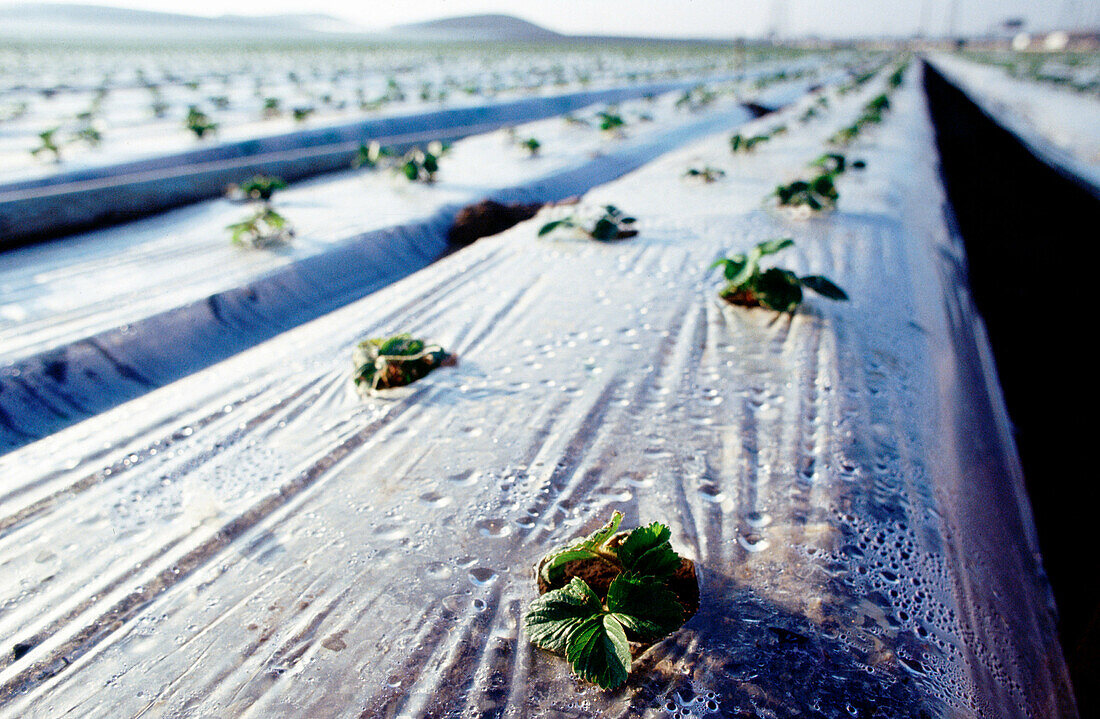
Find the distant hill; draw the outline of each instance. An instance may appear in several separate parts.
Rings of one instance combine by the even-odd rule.
[[[563,35],[512,15],[490,14],[453,17],[396,26],[386,30],[367,30],[347,20],[323,14],[293,14],[262,16],[227,15],[211,17],[80,4],[33,4],[26,2],[5,4],[0,0],[0,40],[49,41],[60,43],[86,41],[105,44],[115,43],[136,45],[152,43],[157,45],[219,43],[230,41],[260,42],[409,41],[443,41],[504,42],[549,41],[633,43],[693,44],[693,40]]]
[[[311,39],[360,30],[346,20],[320,14],[278,15],[259,17],[227,15],[212,18],[170,13],[80,4],[17,4],[0,5],[0,38],[33,40],[50,39],[115,40],[119,41],[183,39],[194,38],[208,40],[249,38],[256,39],[283,39],[304,38]]]
[[[562,39],[566,36],[514,16],[499,14],[476,15],[453,17],[392,27],[391,32],[399,37],[413,39],[511,41],[549,40]]]

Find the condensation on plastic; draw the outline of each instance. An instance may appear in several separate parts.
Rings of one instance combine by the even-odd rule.
[[[579,110],[599,103],[608,104],[685,89],[703,82],[724,82],[760,76],[765,71],[756,68],[748,73],[571,93],[365,120],[358,122],[222,144],[202,149],[115,165],[74,170],[0,186],[0,249],[146,215],[221,195],[227,185],[262,172],[290,180],[298,180],[347,168],[360,145],[373,139],[403,151],[410,146],[434,140],[455,140],[468,135]]]
[[[1100,198],[1100,101],[1096,97],[1011,77],[1001,68],[983,65],[952,55],[938,54],[929,59],[935,68],[1000,125],[1018,137],[1048,164],[1084,183],[1094,195]]]
[[[0,635],[28,650],[20,659],[0,654],[0,715],[23,717],[429,717],[457,716],[750,717],[1075,717],[1017,459],[982,329],[962,280],[963,252],[946,228],[929,121],[914,77],[894,98],[892,114],[848,152],[867,160],[869,169],[840,179],[840,211],[809,220],[761,206],[761,198],[820,152],[822,139],[843,122],[839,108],[744,157],[730,158],[724,134],[669,155],[590,194],[588,204],[613,203],[640,217],[638,238],[615,244],[535,237],[542,217],[465,249],[373,295],[194,375],[0,459]],[[520,617],[535,591],[531,567],[546,550],[599,525],[616,508],[626,513],[626,526],[660,519],[672,526],[674,547],[698,562],[702,599],[700,614],[638,659],[625,689],[607,693],[573,680],[563,660],[533,648],[522,635]],[[705,269],[716,257],[783,233],[798,244],[777,259],[794,270],[831,275],[853,298],[843,305],[812,296],[794,317],[729,308],[714,298],[721,279]],[[403,330],[441,343],[461,361],[390,397],[359,399],[350,383],[350,350],[360,338]],[[682,180],[682,171],[702,158],[727,170],[726,179],[707,186]]]
[[[229,247],[223,227],[246,210],[223,201],[143,223],[138,227],[99,232],[59,244],[30,248],[5,256],[0,278],[5,300],[0,309],[1,360],[10,360],[0,371],[0,452],[19,446],[165,384],[378,289],[430,263],[447,250],[446,234],[458,207],[490,195],[506,202],[552,201],[578,195],[692,139],[748,121],[750,114],[731,99],[688,120],[674,111],[674,97],[624,110],[628,117],[644,108],[655,115],[653,123],[638,124],[633,138],[622,142],[603,138],[595,129],[574,130],[555,119],[520,128],[541,137],[548,149],[536,159],[527,158],[498,133],[462,141],[444,158],[440,182],[432,187],[395,182],[384,173],[350,174],[286,191],[277,197],[278,208],[298,225],[300,234],[289,247],[263,254]],[[773,88],[759,99],[785,105],[806,92],[806,81]]]
[[[628,88],[607,76],[581,91],[564,92],[560,87],[541,87],[533,97],[529,88],[521,92],[506,92],[495,99],[452,92],[442,108],[437,101],[425,102],[410,98],[369,114],[358,112],[359,120],[349,123],[349,115],[310,120],[308,130],[288,117],[260,120],[250,119],[250,113],[259,113],[259,98],[254,98],[254,86],[244,81],[227,92],[232,108],[218,112],[218,141],[197,142],[177,118],[153,119],[148,116],[148,90],[143,87],[130,88],[141,95],[118,109],[108,100],[103,118],[110,128],[126,130],[124,136],[112,131],[94,148],[68,147],[64,164],[43,163],[30,156],[40,126],[61,125],[85,108],[90,97],[70,97],[67,102],[58,97],[43,103],[37,96],[44,88],[24,88],[31,102],[49,105],[57,114],[12,121],[9,133],[0,139],[0,194],[11,189],[68,183],[124,173],[228,158],[261,149],[289,149],[304,145],[329,144],[358,137],[354,132],[407,132],[406,128],[456,125],[454,111],[461,111],[466,119],[484,117],[484,109],[507,104],[531,112],[563,95],[573,100],[622,101],[659,89],[690,86],[690,79]],[[749,80],[779,70],[815,69],[822,60],[816,58],[794,62],[759,61],[742,72],[697,79],[717,82],[742,75]],[[295,84],[288,81],[284,87],[265,84],[270,95],[296,92]],[[443,77],[423,77],[409,84],[414,85],[425,80],[441,81]],[[384,81],[375,89],[380,93],[386,89]],[[87,87],[82,90],[89,96],[96,91]],[[188,104],[184,97],[175,98],[181,104]],[[683,76],[695,74],[687,69]]]

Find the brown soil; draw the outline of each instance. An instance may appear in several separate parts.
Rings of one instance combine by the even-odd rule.
[[[407,385],[425,376],[438,367],[457,365],[457,357],[441,352],[430,354],[416,360],[391,360],[381,371],[381,376],[377,384],[377,389],[388,389]]]
[[[748,307],[760,307],[761,305],[755,294],[747,290],[739,290],[729,294],[722,294],[721,297],[728,302],[732,304]]]
[[[541,203],[505,205],[491,200],[486,200],[461,209],[448,233],[448,242],[453,245],[465,246],[483,237],[494,235],[534,216],[542,207]]]

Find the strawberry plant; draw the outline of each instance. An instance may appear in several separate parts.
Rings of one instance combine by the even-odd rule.
[[[731,257],[718,259],[710,268],[722,267],[727,284],[718,294],[729,303],[750,307],[761,307],[779,312],[793,313],[803,300],[803,287],[808,288],[831,300],[844,301],[848,299],[846,293],[830,280],[820,275],[798,276],[792,271],[775,267],[763,270],[759,267],[760,260],[765,256],[774,254],[793,245],[793,239],[781,238],[758,243],[747,255],[739,253]]]
[[[620,114],[610,109],[607,110],[597,113],[599,129],[607,133],[621,134],[626,124],[626,122]]]
[[[708,89],[703,85],[699,85],[686,91],[677,100],[674,104],[675,109],[685,109],[694,112],[698,111],[713,103],[718,97],[717,93]]]
[[[690,168],[684,173],[684,177],[699,179],[706,183],[711,183],[725,176],[725,171],[708,165],[701,168]]]
[[[382,147],[377,141],[372,141],[368,144],[361,144],[358,149],[355,157],[352,161],[352,165],[353,169],[368,168],[375,168],[385,158],[392,157],[392,151],[387,148]]]
[[[866,168],[866,161],[858,159],[849,162],[844,154],[836,153],[825,153],[813,161],[812,165],[818,167],[824,174],[838,175],[843,174],[849,168],[856,170],[861,170]]]
[[[315,108],[311,106],[301,106],[292,108],[292,113],[293,119],[297,122],[303,122],[315,113]]]
[[[246,196],[254,200],[260,200],[266,203],[270,201],[277,190],[285,189],[287,185],[285,181],[278,177],[262,175],[256,175],[247,181],[241,184],[239,189]]]
[[[617,534],[623,515],[616,510],[608,523],[589,536],[546,555],[538,565],[537,578],[541,596],[530,604],[523,620],[525,634],[537,647],[566,656],[574,675],[607,690],[619,687],[627,680],[635,654],[679,629],[698,610],[698,586],[693,563],[677,554],[670,545],[670,527],[657,522]]]
[[[167,116],[170,105],[158,94],[151,103],[150,109],[154,117],[158,119],[161,119]]]
[[[195,105],[190,105],[185,121],[185,126],[199,139],[203,139],[207,134],[211,134],[218,128],[217,124],[211,121],[210,118]]]
[[[809,180],[797,180],[786,185],[781,185],[777,187],[774,193],[778,200],[779,205],[795,207],[805,206],[814,211],[819,211],[828,207],[833,207],[839,198],[839,194],[836,188],[833,175],[829,173],[823,173]]]
[[[539,237],[545,236],[560,228],[572,228],[593,240],[604,241],[609,241],[633,237],[637,235],[638,231],[630,226],[637,222],[635,218],[623,214],[621,210],[610,204],[602,207],[603,212],[589,228],[583,220],[574,215],[546,223],[540,229],[538,233]]]
[[[877,118],[870,121],[877,122],[881,121],[881,114],[890,108],[890,102],[888,96],[884,94],[880,94],[868,102],[864,108],[864,116],[870,118]]]
[[[422,150],[419,146],[409,150],[400,161],[397,167],[398,171],[406,177],[410,182],[418,182],[431,183],[435,181],[435,174],[439,171],[438,155],[430,151]]]
[[[903,81],[905,72],[908,66],[908,61],[900,66],[889,76],[887,81],[890,88],[899,88]]]
[[[58,127],[54,127],[39,133],[40,145],[30,151],[33,157],[37,157],[42,154],[46,153],[51,154],[54,162],[61,162],[61,149],[55,138],[56,133],[61,129]]]
[[[536,138],[530,137],[518,144],[523,148],[526,149],[531,157],[534,157],[538,155],[541,148],[541,142]]]
[[[453,362],[453,358],[439,345],[426,343],[407,334],[398,334],[387,338],[370,338],[359,343],[353,353],[354,374],[353,381],[360,394],[367,395],[378,390],[404,386],[422,378],[439,367]]]
[[[91,147],[96,147],[100,145],[102,141],[102,135],[98,128],[91,123],[87,123],[79,128],[73,135],[73,140],[86,142]]]
[[[258,249],[284,243],[294,236],[294,232],[285,218],[268,205],[264,204],[256,210],[254,214],[243,221],[226,226],[232,235],[232,243]]]
[[[770,135],[765,135],[745,136],[739,133],[730,137],[729,141],[731,152],[735,154],[742,152],[750,152],[758,145],[770,139]]]

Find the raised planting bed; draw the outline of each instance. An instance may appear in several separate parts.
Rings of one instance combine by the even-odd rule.
[[[355,122],[217,144],[181,153],[120,164],[61,172],[47,177],[0,185],[0,249],[60,236],[106,224],[130,220],[220,195],[228,184],[257,173],[274,174],[293,181],[345,169],[352,163],[361,144],[374,140],[400,149],[434,140],[452,141],[469,135],[580,110],[593,105],[604,105],[677,91],[699,84],[697,79],[568,93],[396,116],[364,119]],[[745,73],[708,78],[719,82],[745,77]]]
[[[623,140],[605,138],[590,127],[573,127],[556,118],[523,127],[538,129],[548,145],[538,158],[529,158],[500,132],[459,141],[444,158],[436,183],[413,183],[387,172],[365,170],[278,191],[278,212],[295,226],[295,239],[273,251],[245,251],[232,245],[226,227],[249,214],[242,207],[223,200],[128,226],[8,253],[0,281],[11,287],[0,326],[0,448],[19,446],[197,370],[378,289],[430,263],[449,249],[449,228],[459,208],[489,195],[509,204],[562,201],[615,178],[690,140],[749,121],[751,114],[730,97],[697,115],[671,114],[671,99],[645,104],[655,119],[631,129],[633,135]],[[760,100],[777,102],[805,89],[804,81],[768,87]],[[638,108],[624,105],[622,111],[633,119]]]
[[[774,139],[722,183],[684,183],[679,172],[697,156],[728,152],[728,131],[659,160],[585,196],[584,206],[616,205],[636,212],[638,236],[616,243],[537,236],[539,217],[459,251],[389,287],[179,382],[1,458],[0,631],[14,649],[0,661],[0,707],[11,715],[133,716],[145,712],[223,716],[427,716],[482,715],[818,717],[1075,717],[1021,477],[980,325],[962,278],[963,253],[945,223],[931,130],[916,82],[895,94],[891,115],[858,142],[868,170],[841,180],[841,202],[831,214],[800,219],[761,204],[777,183],[822,153],[821,143],[796,153],[796,132]],[[618,509],[627,528],[667,523],[671,547],[695,565],[699,610],[671,635],[638,655],[622,688],[607,691],[578,681],[564,660],[529,644],[521,620],[537,593],[533,569],[544,555],[600,528]],[[731,306],[715,296],[725,282],[711,262],[785,234],[797,238],[782,260],[797,275],[824,274],[845,287],[849,303],[810,298],[793,314]],[[429,339],[462,359],[391,396],[362,398],[355,390],[348,359],[359,340],[400,332]]]
[[[937,54],[928,59],[934,69],[961,91],[995,122],[1013,134],[1042,160],[1086,188],[1095,197],[1100,199],[1100,96],[1075,92],[1069,89],[1009,76],[1002,68],[978,64],[955,55]]]

